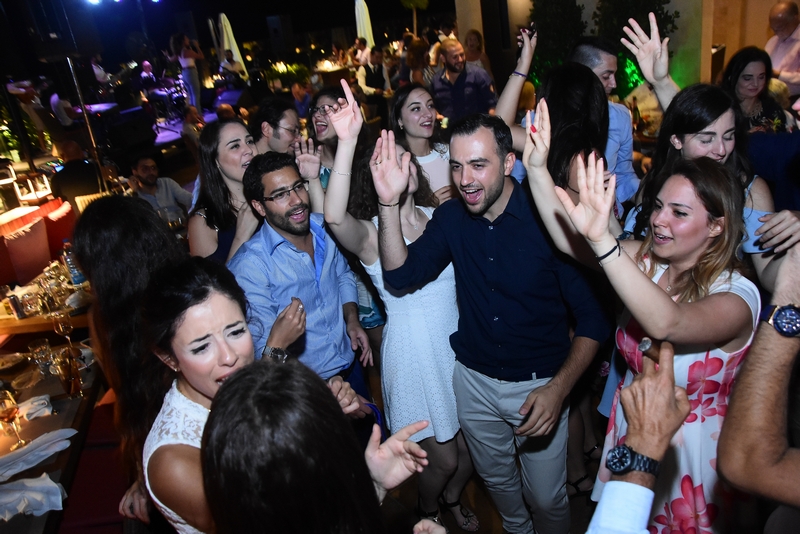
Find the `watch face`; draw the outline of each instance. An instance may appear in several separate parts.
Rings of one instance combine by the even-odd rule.
[[[800,334],[800,310],[793,306],[785,306],[778,308],[773,318],[773,323],[778,332],[783,335],[792,337]]]
[[[606,465],[611,472],[619,474],[628,470],[632,461],[632,453],[630,449],[624,445],[620,445],[610,450],[607,456]]]

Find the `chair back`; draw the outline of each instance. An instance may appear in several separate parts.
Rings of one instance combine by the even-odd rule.
[[[64,240],[72,241],[72,237],[76,219],[75,214],[70,203],[65,201],[59,208],[52,212],[47,214],[44,218],[47,235],[50,258],[54,260],[58,258],[58,256],[62,249]]]
[[[16,281],[21,285],[26,285],[40,274],[50,262],[50,256],[46,226],[43,218],[37,218],[35,221],[26,226],[3,238],[16,276]]]
[[[83,212],[88,205],[94,201],[105,196],[110,195],[109,191],[97,193],[88,195],[78,196],[75,197],[76,208],[79,216]]]

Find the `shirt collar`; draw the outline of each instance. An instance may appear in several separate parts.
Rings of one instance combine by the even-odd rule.
[[[261,230],[261,235],[263,240],[270,255],[273,255],[278,247],[284,243],[293,248],[296,248],[270,225],[265,220]],[[320,238],[324,239],[325,232],[324,225],[322,218],[322,214],[310,213],[310,231],[315,238],[314,241]]]
[[[509,214],[520,220],[526,217],[525,216],[530,214],[531,207],[526,197],[526,193],[521,184],[517,180],[510,176],[513,186],[513,190],[503,214]]]

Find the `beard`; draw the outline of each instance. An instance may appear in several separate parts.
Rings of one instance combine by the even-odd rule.
[[[487,188],[483,188],[483,195],[479,204],[471,204],[466,201],[466,196],[463,189],[470,189],[471,186],[464,187],[459,189],[462,199],[466,208],[472,215],[480,217],[484,215],[497,201],[503,193],[505,182],[505,176],[501,176],[499,180]]]
[[[282,214],[271,212],[267,212],[266,218],[268,223],[274,228],[278,230],[282,230],[292,235],[299,236],[304,236],[308,234],[310,230],[310,207],[305,202],[293,207]],[[306,210],[306,217],[304,221],[298,223],[291,220],[291,214]]]

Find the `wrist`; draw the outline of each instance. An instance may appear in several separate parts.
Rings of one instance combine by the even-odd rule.
[[[639,436],[637,432],[632,435],[629,428],[628,434],[624,443],[638,453],[653,459],[659,462],[663,459],[669,446],[670,437],[659,437],[651,435],[645,435]]]
[[[617,239],[609,232],[607,232],[596,240],[586,237],[589,244],[596,256],[600,257],[609,252],[614,247],[617,245]]]

